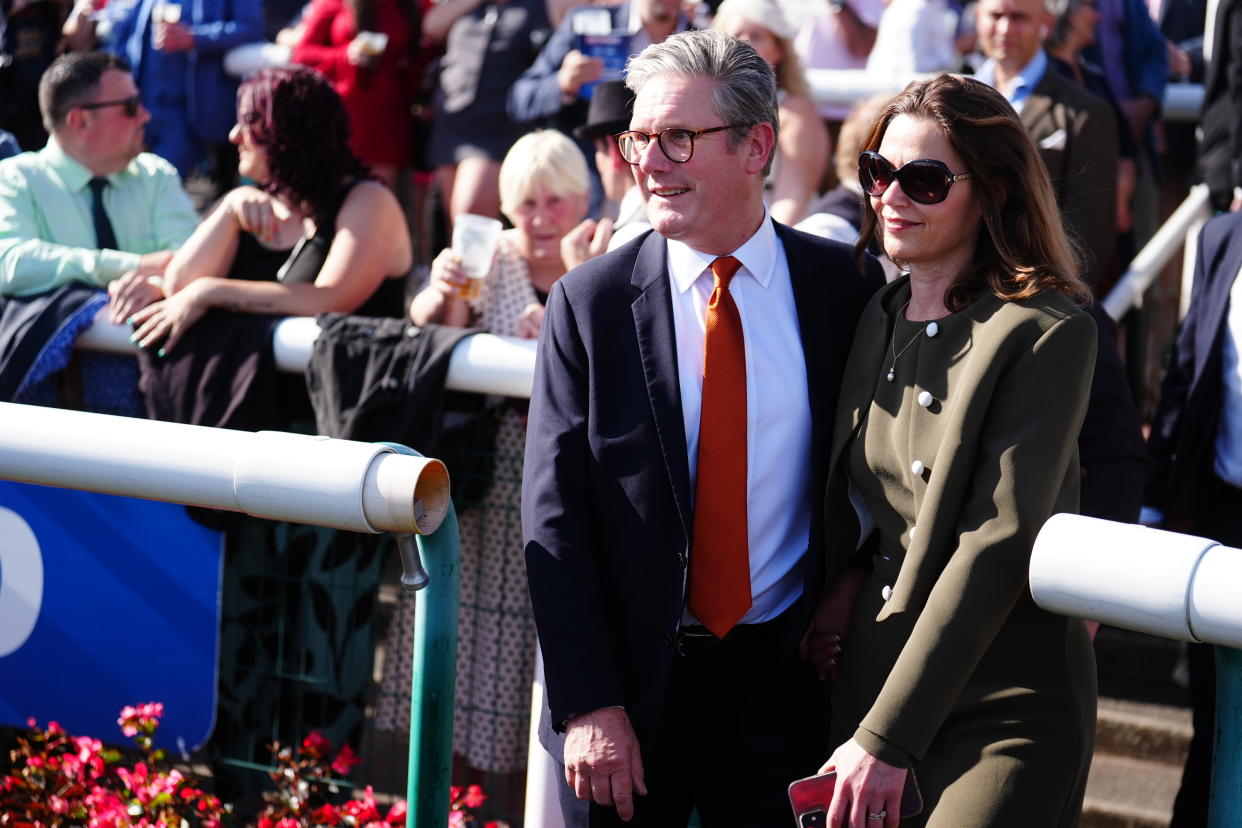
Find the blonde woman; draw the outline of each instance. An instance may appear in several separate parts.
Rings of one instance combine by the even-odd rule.
[[[517,774],[526,764],[531,681],[534,663],[535,630],[530,608],[518,508],[525,433],[525,406],[504,405],[497,434],[492,481],[478,508],[464,508],[459,517],[461,540],[461,575],[454,750],[470,767],[501,774]],[[479,296],[468,301],[459,298],[467,280],[457,255],[447,248],[433,262],[429,284],[413,299],[409,315],[415,324],[471,325],[499,335],[533,338],[539,335],[547,293],[565,271],[560,252],[560,240],[584,219],[588,206],[589,179],[585,157],[570,139],[556,131],[539,131],[520,137],[507,154],[498,173],[501,209],[515,227],[502,233],[496,256]],[[377,725],[383,729],[407,731],[414,600],[404,601],[390,628],[382,694],[377,711]]]
[[[775,0],[723,0],[717,11],[712,28],[749,43],[776,73],[779,101],[779,136],[776,156],[769,182],[768,198],[770,214],[779,221],[792,225],[804,217],[808,206],[817,194],[817,188],[830,158],[830,141],[826,127],[812,99],[806,78],[792,42],[795,31]]]

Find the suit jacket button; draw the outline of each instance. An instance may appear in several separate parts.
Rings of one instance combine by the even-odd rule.
[[[925,390],[918,395],[917,400],[918,405],[925,408],[930,407],[934,401],[932,394]]]
[[[918,477],[922,476],[926,468],[923,462],[918,460],[916,460],[911,463],[911,471],[914,476]]]
[[[892,593],[892,587],[886,584],[881,591],[881,596],[884,601],[888,601],[891,597]]]
[[[929,338],[933,338],[939,334],[939,326],[937,322],[933,321],[926,326],[926,334]]]

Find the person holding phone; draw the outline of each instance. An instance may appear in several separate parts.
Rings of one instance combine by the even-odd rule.
[[[1080,480],[1076,443],[1087,405],[1097,340],[1094,323],[1080,305],[1089,300],[1036,147],[1012,108],[996,90],[974,79],[942,75],[912,84],[882,111],[863,145],[858,178],[867,197],[857,255],[874,239],[909,272],[879,292],[863,313],[845,372],[831,456],[825,524],[831,585],[817,611],[807,644],[822,672],[837,671],[832,695],[833,743],[838,745],[820,771],[836,770],[835,792],[825,818],[828,828],[896,828],[908,769],[916,768],[926,810],[900,825],[952,825],[958,828],[1072,826],[1078,823],[1093,745],[1096,690],[1092,648],[1083,622],[1043,611],[1031,599],[1026,575],[1035,534],[1054,512],[1077,512]],[[839,666],[820,650],[831,634],[844,639]],[[849,491],[851,505],[841,506],[840,494]]]

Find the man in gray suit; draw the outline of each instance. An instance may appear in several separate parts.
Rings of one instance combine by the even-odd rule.
[[[1103,269],[1109,265],[1116,238],[1116,180],[1118,165],[1117,127],[1109,104],[1051,68],[1043,46],[1053,20],[1042,0],[980,0],[976,10],[980,49],[988,59],[977,76],[1000,91],[1014,107],[1035,142],[1050,175],[1068,229],[1080,247],[1086,263],[1084,278],[1094,287],[1100,283]]]

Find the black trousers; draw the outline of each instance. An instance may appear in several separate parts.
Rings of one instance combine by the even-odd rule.
[[[787,790],[790,781],[814,774],[833,751],[828,742],[828,691],[797,655],[789,627],[791,612],[770,622],[737,627],[722,641],[690,631],[680,637],[660,726],[641,746],[648,795],[636,797],[635,820],[623,824],[614,809],[593,805],[583,808],[565,784],[562,804],[568,826],[626,826],[633,828],[678,828],[686,825],[692,811],[697,809],[703,828],[761,828],[793,825]]]
[[[1188,644],[1189,691],[1194,730],[1180,787],[1175,802],[1170,828],[1201,828],[1208,823],[1214,741],[1216,692],[1215,656],[1212,644]],[[1242,548],[1242,490],[1222,481],[1213,473],[1209,473],[1197,489],[1197,516],[1194,531],[1198,534],[1234,548]]]

